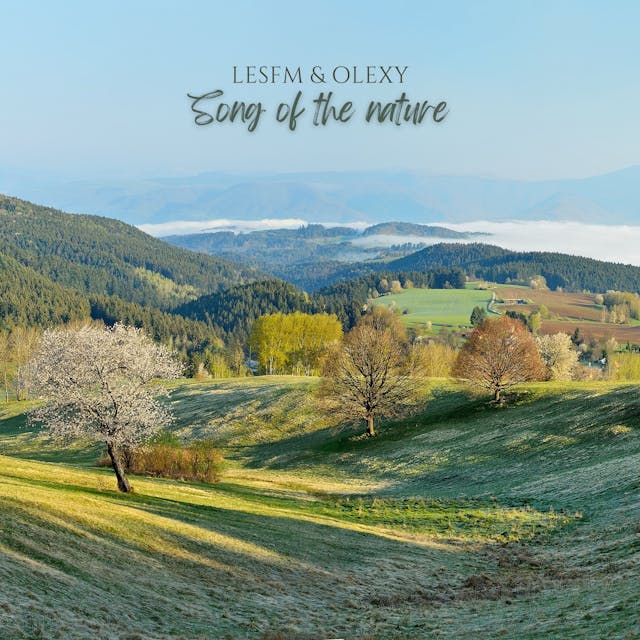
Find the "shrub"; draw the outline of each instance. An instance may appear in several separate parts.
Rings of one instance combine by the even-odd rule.
[[[165,434],[146,445],[127,451],[123,459],[127,471],[134,474],[210,483],[217,482],[221,479],[223,468],[223,457],[211,440],[201,440],[195,441],[184,447],[174,435]],[[99,466],[110,466],[109,458],[103,458],[98,461]]]
[[[578,364],[574,370],[573,379],[577,381],[586,381],[603,380],[603,370],[598,366],[586,366],[582,364]]]

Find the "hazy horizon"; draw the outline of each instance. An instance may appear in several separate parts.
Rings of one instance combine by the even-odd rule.
[[[640,244],[640,225],[598,225],[567,221],[503,221],[497,222],[480,220],[461,223],[429,222],[427,226],[439,226],[455,231],[488,234],[465,239],[399,235],[379,235],[367,237],[358,236],[350,241],[355,245],[363,248],[376,246],[381,247],[410,243],[429,245],[444,243],[476,243],[490,244],[516,251],[550,251],[591,258],[604,261],[640,266],[640,254],[637,249]],[[180,235],[226,231],[241,233],[256,231],[280,229],[294,229],[311,224],[320,224],[325,227],[342,226],[361,231],[372,225],[363,222],[343,223],[325,223],[295,219],[269,219],[265,220],[223,220],[209,221],[209,227],[193,222],[173,223],[157,225],[139,225],[139,229],[156,237],[166,238],[172,235]]]

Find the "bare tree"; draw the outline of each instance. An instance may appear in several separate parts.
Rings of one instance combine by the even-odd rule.
[[[498,318],[488,319],[472,332],[459,354],[453,369],[453,376],[471,381],[482,387],[492,391],[496,403],[500,401],[502,392],[514,385],[522,382],[544,379],[545,373],[544,366],[539,356],[533,336],[519,320],[505,316]]]
[[[376,433],[374,423],[375,417],[400,415],[415,404],[416,380],[412,378],[406,342],[402,338],[405,333],[396,320],[390,320],[391,316],[385,316],[386,310],[366,316],[365,320],[346,335],[342,344],[333,351],[327,359],[323,373],[325,378],[321,391],[335,412],[349,419],[360,419],[366,421],[366,434],[373,437]]]
[[[157,400],[149,384],[154,378],[178,378],[181,374],[181,367],[165,347],[155,344],[138,329],[116,325],[112,328],[85,326],[78,329],[55,329],[45,331],[38,349],[24,371],[33,394],[46,402],[30,412],[30,419],[44,424],[54,436],[66,438],[89,438],[104,442],[121,492],[129,492],[132,488],[126,476],[122,459],[123,449],[139,444],[171,421],[172,417],[167,407]]]

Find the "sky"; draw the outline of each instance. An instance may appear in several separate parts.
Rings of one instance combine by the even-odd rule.
[[[640,163],[640,85],[638,81],[640,2],[592,2],[588,0],[452,2],[410,1],[239,2],[93,2],[0,0],[2,79],[0,93],[0,171],[28,171],[74,179],[132,178],[189,175],[212,171],[298,171],[404,169],[442,175],[470,175],[531,180],[597,175]],[[404,85],[249,85],[233,84],[233,66],[274,65],[301,67],[306,79],[314,64],[327,71],[337,66],[407,65]],[[299,89],[307,105],[320,90],[333,91],[339,101],[351,100],[357,109],[352,123],[314,127],[305,115],[294,132],[273,120],[275,105],[290,101]],[[268,110],[253,134],[239,123],[196,127],[187,94],[200,94],[219,89],[231,100],[260,100]],[[369,100],[395,100],[403,90],[411,100],[447,101],[448,114],[442,123],[400,126],[363,123],[362,113]]]

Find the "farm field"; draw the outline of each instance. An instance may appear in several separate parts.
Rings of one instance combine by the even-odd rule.
[[[640,326],[619,325],[608,323],[593,323],[577,321],[563,321],[547,320],[542,323],[541,333],[556,333],[560,332],[569,333],[573,333],[577,327],[586,339],[607,339],[612,337],[616,339],[619,344],[624,344],[629,343],[636,344],[640,344]]]
[[[422,289],[416,288],[406,290],[396,294],[385,295],[375,300],[375,304],[395,308],[404,313],[405,308],[409,312],[403,315],[403,319],[409,324],[421,324],[429,321],[436,325],[459,326],[468,326],[471,312],[475,306],[486,307],[491,299],[491,291],[470,288],[466,289]]]
[[[542,322],[541,333],[573,333],[577,327],[587,339],[602,339],[613,337],[620,343],[640,343],[640,325],[635,321],[630,325],[624,325],[602,322],[604,307],[595,303],[595,294],[572,293],[533,289],[527,287],[494,285],[497,299],[510,300],[526,300],[528,304],[495,304],[496,311],[504,312],[509,310],[528,314],[538,309],[540,305],[545,305],[549,311],[550,317]]]
[[[636,386],[604,383],[540,383],[521,387],[512,406],[496,409],[445,380],[426,387],[424,412],[407,420],[382,424],[377,439],[362,439],[361,428],[342,428],[317,409],[313,395],[317,379],[265,377],[258,379],[174,383],[171,397],[179,435],[217,438],[229,462],[223,482],[213,485],[133,477],[134,494],[118,494],[112,471],[93,466],[99,450],[79,445],[70,451],[24,426],[23,405],[11,403],[0,411],[0,574],[0,638],[214,638],[302,639],[340,637],[353,639],[460,638],[637,638],[640,627],[637,584],[640,567],[640,514],[638,470],[640,466],[640,393]]]
[[[495,292],[498,299],[527,299],[532,304],[524,305],[519,304],[511,305],[499,305],[499,309],[522,311],[524,308],[529,312],[541,305],[545,305],[551,314],[557,315],[559,319],[570,319],[601,322],[604,307],[600,305],[595,305],[594,294],[572,293],[559,292],[547,290],[533,289],[528,287],[495,285]]]

